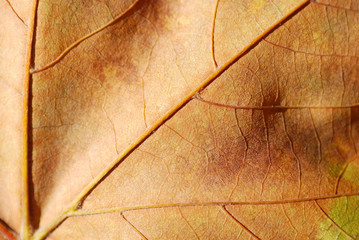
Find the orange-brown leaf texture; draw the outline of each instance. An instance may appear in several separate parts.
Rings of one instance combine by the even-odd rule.
[[[86,239],[150,240],[154,239],[293,240],[359,240],[359,0],[57,0],[0,0],[0,239],[39,240]]]

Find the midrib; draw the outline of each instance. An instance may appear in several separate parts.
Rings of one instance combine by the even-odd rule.
[[[23,116],[22,115],[23,120],[22,124],[23,134],[22,161],[21,160],[22,165],[21,176],[22,176],[21,185],[22,192],[21,193],[21,228],[20,237],[22,240],[26,240],[30,239],[31,235],[31,224],[29,210],[29,162],[31,161],[29,151],[32,151],[29,147],[30,139],[31,135],[29,131],[31,128],[30,124],[31,122],[31,111],[29,111],[31,102],[31,95],[30,91],[31,87],[31,73],[30,73],[32,61],[33,51],[34,39],[36,24],[36,17],[38,0],[33,0],[32,5],[31,12],[31,16],[29,22],[28,30],[26,47],[25,64],[24,85]]]

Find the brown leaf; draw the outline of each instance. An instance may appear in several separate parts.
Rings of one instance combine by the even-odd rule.
[[[30,17],[31,7],[24,4],[19,12],[8,0],[0,6],[8,20],[1,29],[0,48],[8,50],[1,56],[1,101],[4,105],[0,130],[3,139],[0,146],[0,183],[7,187],[0,190],[0,217],[24,239],[203,239],[359,239],[357,210],[359,205],[359,161],[357,151],[359,147],[359,89],[358,78],[359,2],[278,0],[210,1],[111,1],[39,1],[35,17]],[[26,90],[28,76],[30,89]]]

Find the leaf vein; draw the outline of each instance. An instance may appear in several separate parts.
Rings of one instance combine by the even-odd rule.
[[[350,108],[354,108],[359,107],[359,103],[344,105],[341,106],[337,105],[316,105],[307,105],[309,106],[301,105],[286,106],[278,105],[272,105],[256,106],[252,105],[244,106],[240,106],[225,104],[218,103],[214,102],[201,98],[196,97],[195,99],[202,102],[219,107],[228,108],[238,109],[247,110],[264,110],[268,109],[273,110],[278,110],[285,109],[283,110],[292,109],[335,109]]]
[[[260,238],[256,235],[248,228],[239,221],[233,214],[228,211],[224,205],[222,205],[221,208],[226,214],[238,224],[253,237],[258,240],[260,240]]]
[[[117,207],[100,209],[90,210],[84,210],[82,209],[76,210],[68,214],[69,217],[74,216],[82,216],[104,214],[116,212],[122,212],[143,210],[150,209],[157,209],[185,207],[198,207],[215,206],[219,206],[226,205],[224,206],[250,205],[254,206],[259,205],[272,205],[291,204],[315,201],[322,200],[326,200],[339,198],[344,197],[359,197],[359,192],[355,192],[353,193],[349,193],[329,195],[309,198],[295,199],[288,199],[280,201],[247,201],[237,202],[233,201],[223,202],[202,202],[166,203],[160,204],[146,205],[123,207]]]
[[[27,27],[29,26],[27,24],[23,19],[17,12],[14,8],[9,0],[5,0],[8,4],[13,12],[20,21]]]
[[[126,218],[122,212],[121,211],[121,215],[123,219],[127,222],[127,225],[128,223],[135,232],[136,230],[136,234],[137,232],[143,239],[148,240],[148,238],[144,236],[144,234],[140,231]]]

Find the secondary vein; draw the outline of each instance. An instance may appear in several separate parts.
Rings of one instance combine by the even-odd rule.
[[[79,39],[66,48],[58,57],[46,65],[41,67],[40,68],[31,70],[32,74],[36,73],[41,72],[53,66],[59,62],[61,60],[74,48],[87,39],[100,32],[109,26],[113,24],[121,18],[135,6],[139,1],[140,0],[137,0],[132,4],[122,13],[112,20],[110,21],[106,24],[92,32],[85,36]]]
[[[20,16],[14,8],[9,0],[5,0],[8,4],[12,10],[13,12],[20,21],[26,26],[27,26],[26,22],[24,21],[22,17],[20,17]]]

